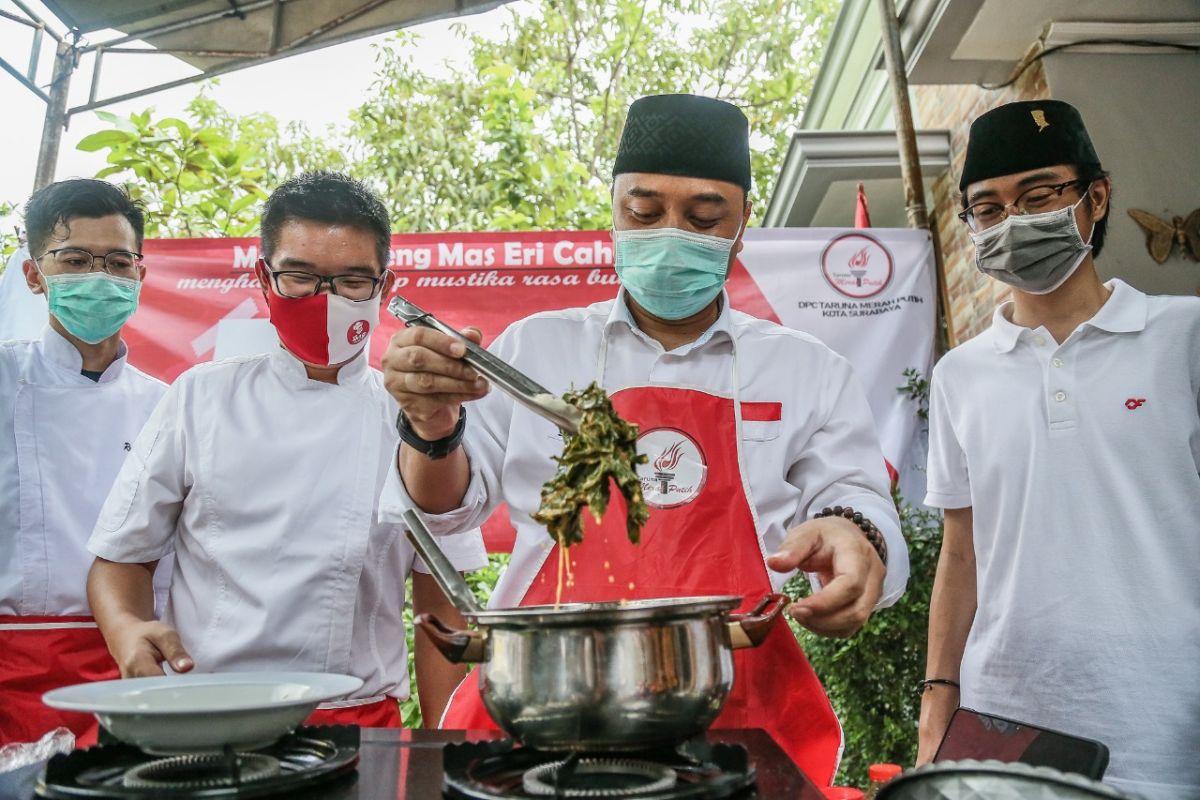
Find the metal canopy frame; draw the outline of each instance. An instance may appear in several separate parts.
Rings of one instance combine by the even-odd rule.
[[[297,33],[285,34],[285,8],[305,5],[304,0],[225,0],[224,6],[202,0],[160,0],[147,9],[152,14],[125,13],[88,23],[74,18],[69,0],[42,0],[65,31],[60,33],[21,0],[11,0],[21,14],[0,9],[0,21],[31,29],[30,57],[24,71],[0,56],[0,68],[47,104],[35,177],[35,190],[53,181],[63,131],[74,115],[303,53],[419,23],[447,17],[480,13],[505,4],[511,0],[447,0],[428,2],[405,0],[354,0],[337,14]],[[157,83],[117,95],[99,96],[105,56],[112,54],[127,56],[172,56],[200,70],[198,74]],[[266,12],[271,15],[266,47],[251,49],[206,47],[201,30],[236,20],[243,24],[249,15]],[[91,79],[87,102],[67,108],[67,96],[73,77],[88,56],[91,63]],[[45,89],[37,84],[38,67],[46,36],[56,43],[51,81]],[[415,12],[408,16],[356,26],[350,25],[390,5]],[[90,44],[85,34],[102,29],[117,29],[122,35]],[[187,13],[188,7],[206,6],[192,15]]]

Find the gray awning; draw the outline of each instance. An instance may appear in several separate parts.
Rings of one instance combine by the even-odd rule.
[[[485,11],[503,4],[504,0],[108,0],[100,4],[91,0],[43,0],[65,25],[85,34],[111,28],[125,34],[123,42],[141,41],[159,50],[170,51],[195,68],[207,71],[245,57],[259,57],[318,48],[439,18]],[[114,40],[101,46],[116,46]]]
[[[25,70],[0,56],[0,69],[46,102],[46,115],[36,168],[35,188],[47,185],[53,179],[62,132],[72,115],[305,52],[433,20],[489,11],[512,0],[103,0],[42,0],[66,31],[60,32],[20,0],[13,0],[20,14],[0,8],[0,21],[24,26],[31,31],[30,55]],[[99,89],[106,54],[148,59],[143,86],[118,95],[101,96]],[[91,83],[87,103],[67,108],[68,89],[85,60],[90,61]],[[197,70],[196,74],[163,82],[152,61],[173,56]],[[46,35],[56,44],[50,83],[39,85],[39,59]]]
[[[169,54],[200,70],[200,75],[156,85],[150,80],[145,88],[115,97],[98,97],[94,87],[87,103],[69,110],[76,113],[203,78],[211,77],[296,54],[436,19],[485,12],[510,0],[108,0],[102,3],[91,0],[44,0],[45,4],[66,28],[78,31],[87,42],[80,53],[94,53],[98,59],[93,69],[98,73],[105,53],[155,52]],[[122,36],[99,39],[87,35],[114,29]]]

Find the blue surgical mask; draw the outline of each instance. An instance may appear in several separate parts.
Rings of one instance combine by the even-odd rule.
[[[139,280],[114,276],[101,272],[91,272],[83,274],[70,274],[42,275],[47,287],[49,311],[71,335],[89,344],[96,344],[116,334],[137,308],[141,285]]]
[[[672,228],[654,228],[634,230],[615,230],[613,234],[615,249],[615,268],[621,284],[639,305],[654,316],[668,320],[681,320],[698,313],[718,296],[727,277],[731,252],[737,238],[729,239]]]

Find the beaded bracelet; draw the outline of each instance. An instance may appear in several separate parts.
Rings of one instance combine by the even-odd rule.
[[[826,507],[816,514],[814,518],[822,518],[840,516],[856,524],[862,531],[871,545],[875,550],[883,563],[887,566],[887,545],[883,535],[873,523],[860,512],[856,512],[852,507],[836,506],[832,508]]]

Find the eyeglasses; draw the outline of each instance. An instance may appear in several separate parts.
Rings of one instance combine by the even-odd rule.
[[[58,248],[47,251],[33,260],[37,262],[48,258],[63,274],[83,274],[93,271],[96,261],[100,262],[103,271],[113,276],[127,278],[139,278],[138,272],[143,256],[139,253],[128,251],[112,251],[101,256],[79,248]]]
[[[1056,210],[1066,189],[1073,187],[1088,186],[1091,182],[1086,180],[1077,179],[1057,184],[1031,187],[1020,194],[1014,202],[1007,204],[986,200],[973,204],[956,215],[974,232],[985,230],[1001,223],[1009,216],[1011,207],[1018,215],[1033,214]]]
[[[272,270],[269,263],[264,260],[268,272],[271,276],[278,294],[288,298],[302,298],[317,295],[325,284],[329,285],[331,293],[356,302],[362,302],[373,298],[386,277],[386,273],[378,277],[355,274],[344,274],[326,277],[307,272],[286,270],[280,271]]]

